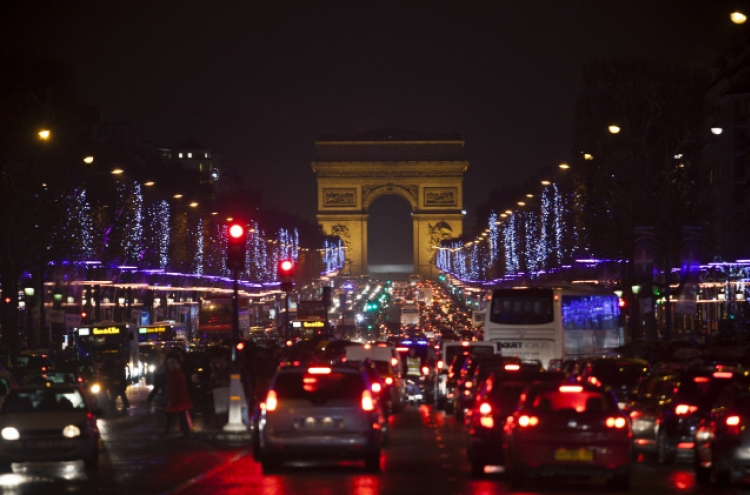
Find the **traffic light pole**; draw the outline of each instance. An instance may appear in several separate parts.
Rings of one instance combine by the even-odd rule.
[[[232,332],[231,336],[232,344],[232,362],[237,362],[236,349],[236,345],[240,338],[239,321],[239,306],[238,283],[238,278],[239,274],[236,268],[233,272],[232,315]]]

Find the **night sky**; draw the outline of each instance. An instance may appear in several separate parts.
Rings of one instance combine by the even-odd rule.
[[[246,176],[250,185],[264,190],[266,203],[314,220],[316,200],[315,178],[310,168],[316,137],[327,134],[348,134],[388,127],[435,133],[458,133],[464,137],[470,166],[465,178],[465,208],[471,213],[496,188],[532,179],[536,171],[569,159],[574,105],[581,88],[581,64],[603,56],[630,55],[669,58],[708,68],[732,42],[739,41],[749,28],[735,26],[727,20],[735,0],[472,0],[430,1],[136,0],[60,1],[0,0],[0,40],[4,49],[26,49],[57,55],[70,63],[78,77],[78,86],[85,100],[100,107],[104,121],[129,120],[136,133],[160,146],[174,146],[190,134]]]

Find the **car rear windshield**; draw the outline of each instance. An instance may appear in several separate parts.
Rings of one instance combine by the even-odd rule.
[[[488,395],[489,397],[494,403],[499,404],[502,411],[510,412],[514,410],[522,393],[526,387],[526,384],[517,382],[513,383],[494,383]]]
[[[594,363],[590,374],[596,377],[602,384],[617,387],[624,386],[633,386],[637,384],[641,378],[646,377],[649,371],[647,367],[642,364],[625,361],[614,361],[598,362]]]
[[[275,380],[273,387],[280,399],[305,399],[317,402],[321,400],[342,399],[360,400],[365,384],[360,374],[333,371],[329,374],[291,373],[280,373]]]
[[[534,411],[573,411],[581,413],[584,412],[610,412],[619,411],[616,403],[610,398],[601,393],[588,391],[574,392],[563,392],[558,389],[553,389],[542,392],[530,397],[527,402],[527,407]]]

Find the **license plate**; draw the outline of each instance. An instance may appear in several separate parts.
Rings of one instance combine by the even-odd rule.
[[[594,456],[592,450],[586,449],[559,449],[555,451],[555,460],[560,461],[579,461],[588,462],[593,461]]]
[[[343,427],[343,418],[335,417],[307,417],[298,419],[297,424],[299,428],[308,429],[334,429]]]

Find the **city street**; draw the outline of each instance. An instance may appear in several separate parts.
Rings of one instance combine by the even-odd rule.
[[[501,473],[488,473],[481,479],[472,478],[466,461],[462,426],[453,418],[426,406],[409,405],[402,414],[391,417],[391,438],[381,457],[382,474],[367,474],[359,464],[291,464],[275,475],[263,476],[259,463],[254,461],[249,443],[233,443],[222,440],[219,420],[196,410],[193,438],[183,439],[178,433],[161,439],[158,435],[164,424],[164,414],[159,410],[152,411],[145,399],[148,389],[144,386],[131,386],[129,392],[132,402],[129,415],[100,419],[103,443],[99,476],[88,476],[78,463],[14,465],[14,473],[0,476],[0,493],[25,494],[45,493],[166,494],[250,493],[276,495],[304,493],[378,495],[407,495],[460,494],[489,495],[511,493]],[[734,485],[726,489],[696,485],[690,462],[684,460],[668,468],[643,459],[634,468],[632,493],[692,493],[733,494],[750,493],[750,485]],[[522,493],[590,494],[607,493],[602,480],[577,480],[555,479],[531,483]]]

